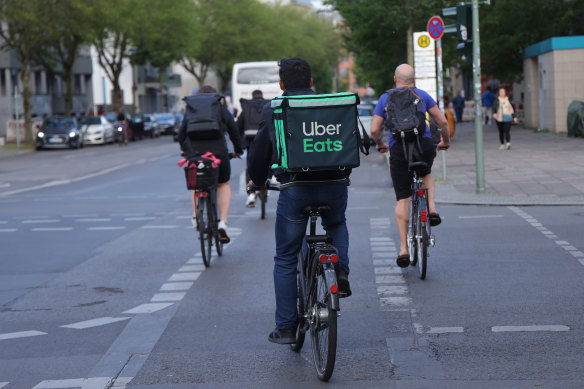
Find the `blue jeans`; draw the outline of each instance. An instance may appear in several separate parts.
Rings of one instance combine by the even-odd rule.
[[[274,258],[274,279],[276,302],[276,310],[275,317],[276,325],[279,329],[292,325],[296,325],[297,319],[297,255],[301,249],[306,234],[308,217],[301,212],[306,205],[327,205],[331,206],[331,211],[321,215],[322,226],[333,241],[333,245],[337,248],[339,255],[339,263],[348,273],[349,269],[348,247],[349,242],[345,216],[348,192],[346,183],[318,186],[292,186],[281,190],[278,201],[275,230],[276,244],[276,254]]]

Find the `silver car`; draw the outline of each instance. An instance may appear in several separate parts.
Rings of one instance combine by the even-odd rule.
[[[371,126],[373,118],[373,114],[374,106],[371,104],[364,103],[357,105],[358,114],[361,121],[366,131],[371,139]]]
[[[113,143],[115,140],[115,134],[113,124],[108,121],[104,116],[97,116],[91,117],[83,117],[80,122],[80,129],[84,136],[84,142],[87,144],[98,144]]]

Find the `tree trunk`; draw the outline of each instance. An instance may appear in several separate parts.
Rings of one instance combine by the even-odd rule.
[[[414,65],[414,55],[413,51],[414,47],[413,36],[413,24],[410,20],[408,23],[407,36],[407,63],[413,67]]]
[[[20,79],[23,85],[23,89],[22,93],[25,125],[25,142],[33,142],[32,114],[32,106],[31,97],[32,93],[30,87],[30,70],[29,65],[27,60],[21,59]]]
[[[65,103],[65,115],[70,116],[72,111],[73,89],[73,74],[67,71],[63,71],[63,79],[65,83],[65,97],[64,95]]]
[[[120,88],[119,80],[116,78],[115,80],[111,80],[113,85],[113,100],[112,102],[113,106],[113,110],[114,112],[118,112],[121,107],[123,106],[122,95],[121,86]]]

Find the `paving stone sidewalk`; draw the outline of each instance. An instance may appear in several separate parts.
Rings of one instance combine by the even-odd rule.
[[[512,146],[510,150],[499,150],[500,144],[496,125],[484,126],[483,131],[485,183],[485,193],[478,194],[476,182],[476,163],[474,122],[470,123],[457,123],[451,149],[446,152],[447,179],[442,181],[442,157],[439,151],[433,167],[433,174],[437,180],[436,201],[440,203],[509,205],[584,205],[584,138],[570,138],[565,135],[540,132],[524,128],[520,124],[511,128],[511,142]]]

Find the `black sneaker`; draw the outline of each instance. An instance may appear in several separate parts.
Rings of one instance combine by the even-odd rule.
[[[342,298],[348,297],[352,294],[349,281],[348,279],[348,275],[344,268],[343,268],[339,266],[336,270],[337,280],[339,291],[339,297]]]
[[[291,326],[285,327],[281,329],[277,328],[269,334],[268,340],[271,342],[281,344],[292,344],[296,343],[296,326]]]

